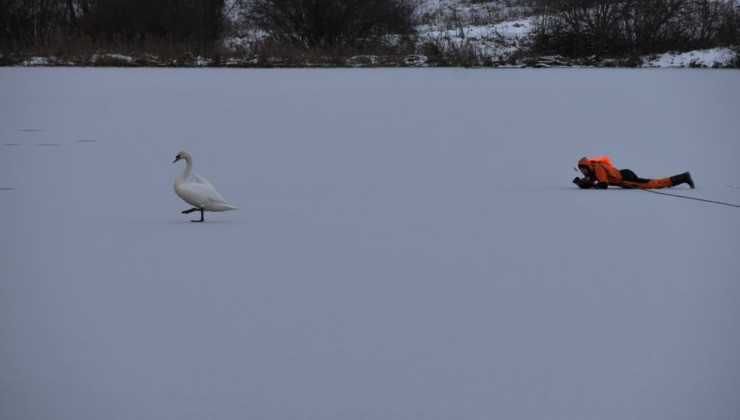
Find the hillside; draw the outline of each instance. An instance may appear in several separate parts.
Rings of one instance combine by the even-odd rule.
[[[453,0],[421,0],[418,11],[420,24],[417,28],[419,36],[419,44],[423,46],[427,42],[432,42],[449,51],[460,51],[469,55],[468,59],[475,64],[489,64],[544,67],[580,65],[594,65],[619,66],[623,64],[618,61],[595,62],[591,61],[570,61],[563,58],[550,56],[540,57],[529,55],[527,49],[535,18],[528,1],[487,1]],[[706,67],[710,68],[734,66],[740,65],[738,58],[740,46],[736,48],[717,48],[685,52],[668,52],[643,56],[635,65],[645,67]],[[736,2],[740,10],[740,1]]]
[[[0,63],[7,65],[41,66],[48,65],[75,66],[170,66],[199,67],[214,66],[237,67],[431,67],[446,66],[485,67],[555,67],[559,66],[638,67],[740,67],[740,46],[734,45],[709,48],[669,48],[648,53],[588,54],[575,58],[571,55],[537,51],[534,40],[539,16],[532,5],[536,2],[520,0],[417,0],[413,15],[413,33],[408,36],[387,35],[373,47],[352,49],[304,49],[270,43],[264,30],[260,30],[253,21],[250,6],[252,0],[229,0],[223,7],[224,29],[216,47],[205,49],[195,46],[152,42],[136,43],[100,43],[85,39],[69,41],[60,45],[48,42],[38,47],[0,53]],[[735,12],[740,13],[739,1]]]

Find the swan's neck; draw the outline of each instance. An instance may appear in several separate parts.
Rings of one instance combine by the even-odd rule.
[[[190,157],[185,157],[184,159],[186,162],[186,167],[183,171],[178,177],[175,182],[175,185],[178,186],[185,182],[187,180],[191,173],[192,167],[192,161]]]

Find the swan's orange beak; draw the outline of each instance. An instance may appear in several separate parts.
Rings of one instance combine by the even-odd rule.
[[[173,163],[173,164],[180,160],[181,159],[180,155],[177,155],[174,160]]]

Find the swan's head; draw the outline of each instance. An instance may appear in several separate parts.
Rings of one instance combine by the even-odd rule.
[[[182,159],[183,160],[189,161],[190,160],[190,156],[187,152],[183,151],[180,151],[176,156],[173,162],[174,163],[175,163]]]

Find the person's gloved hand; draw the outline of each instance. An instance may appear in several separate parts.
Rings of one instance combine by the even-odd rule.
[[[578,186],[579,188],[584,189],[591,187],[585,178],[582,178],[584,179],[577,177],[575,178],[574,178],[572,182]]]

